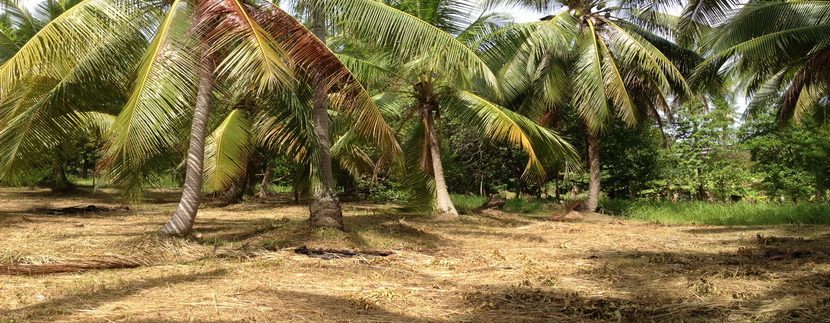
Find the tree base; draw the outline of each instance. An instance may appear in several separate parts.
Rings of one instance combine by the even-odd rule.
[[[340,230],[344,229],[342,214],[342,211],[337,197],[333,195],[323,195],[312,200],[309,207],[310,213],[310,225],[313,227],[322,227],[335,228]]]

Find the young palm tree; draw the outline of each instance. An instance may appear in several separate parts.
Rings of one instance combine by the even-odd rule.
[[[353,64],[355,70],[362,71],[373,68],[381,74],[393,74],[404,88],[393,88],[380,95],[384,101],[391,103],[389,108],[397,111],[401,124],[408,132],[407,139],[404,145],[409,165],[418,165],[417,169],[410,170],[409,183],[421,193],[414,196],[418,204],[434,203],[436,213],[454,216],[459,215],[451,200],[443,170],[439,128],[441,116],[448,115],[460,121],[467,127],[480,130],[482,136],[514,145],[528,154],[529,160],[524,174],[535,179],[545,178],[545,167],[551,159],[556,162],[567,161],[573,154],[572,148],[562,138],[527,119],[484,98],[480,93],[488,93],[492,97],[499,97],[498,89],[488,85],[489,70],[484,67],[487,74],[476,76],[470,65],[460,64],[441,66],[445,49],[440,46],[422,50],[405,61],[381,56],[360,55],[359,49],[339,54],[347,64]],[[504,22],[503,16],[493,14],[474,16],[470,13],[476,10],[472,3],[461,1],[433,1],[411,0],[394,3],[395,7],[405,15],[410,15],[433,26],[450,37],[458,44],[477,56],[471,58],[481,62],[476,52],[481,39]],[[398,65],[377,68],[394,60],[403,62]],[[417,116],[418,122],[413,125],[408,124],[409,119]],[[371,60],[380,59],[380,63]]]
[[[547,120],[558,109],[573,107],[578,113],[586,127],[587,157],[590,173],[590,186],[584,209],[594,211],[598,205],[601,188],[601,166],[598,146],[601,135],[609,119],[616,115],[632,126],[647,116],[658,118],[669,113],[670,99],[689,95],[690,91],[683,76],[674,64],[689,52],[650,31],[644,25],[655,20],[647,16],[655,14],[627,1],[612,4],[602,1],[513,1],[549,14],[539,22],[513,26],[500,36],[506,40],[493,41],[492,47],[504,43],[516,48],[513,55],[506,57],[496,55],[496,60],[504,65],[500,73],[505,80],[506,103],[518,106],[518,111],[534,119]],[[669,52],[683,55],[670,57]]]
[[[800,120],[811,115],[823,120],[826,116],[827,101],[830,94],[830,1],[784,1],[780,2],[753,2],[744,6],[730,19],[710,34],[705,43],[714,55],[699,67],[695,76],[701,78],[715,70],[724,75],[737,76],[745,80],[744,84],[753,97],[747,109],[748,114],[771,103],[779,106],[778,121]]]

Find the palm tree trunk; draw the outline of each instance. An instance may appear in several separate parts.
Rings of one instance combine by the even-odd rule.
[[[249,183],[250,177],[249,173],[253,172],[253,168],[249,160],[242,175],[235,179],[234,183],[228,188],[223,197],[224,199],[224,203],[228,205],[237,204],[242,202],[247,191]]]
[[[202,197],[202,187],[205,141],[211,106],[211,100],[215,79],[214,75],[215,61],[210,57],[202,57],[199,75],[200,80],[192,123],[189,147],[187,158],[185,179],[181,199],[174,215],[161,230],[162,233],[173,235],[185,235],[191,232]]]
[[[74,186],[69,180],[62,162],[60,158],[56,158],[53,162],[53,173],[51,183],[51,189],[53,193],[65,194],[74,191]]]
[[[317,163],[321,179],[322,188],[315,191],[313,200],[310,205],[310,224],[314,227],[331,227],[343,230],[343,224],[342,213],[335,189],[332,167],[331,147],[327,89],[324,82],[316,82],[314,89],[312,115],[317,141]],[[321,4],[317,4],[312,9],[311,16],[313,33],[321,42],[326,43],[326,18]]]
[[[587,136],[588,158],[590,173],[590,179],[588,197],[584,204],[583,210],[593,212],[597,210],[601,191],[601,172],[599,150],[599,138],[589,130]]]
[[[270,196],[271,175],[270,170],[270,160],[269,156],[266,156],[266,160],[264,164],[265,166],[262,177],[258,193],[255,195],[259,198],[266,198]]]
[[[438,137],[435,130],[434,124],[434,120],[432,112],[422,104],[421,112],[424,117],[424,123],[425,129],[429,142],[429,148],[436,191],[436,203],[438,213],[447,216],[457,217],[458,213],[453,204],[449,194],[443,171],[443,167],[441,159],[440,148]]]

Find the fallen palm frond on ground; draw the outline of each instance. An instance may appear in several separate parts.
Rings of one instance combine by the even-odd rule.
[[[330,249],[332,248],[309,248],[305,246],[302,246],[294,249],[294,253],[303,254],[311,257],[315,257],[323,259],[337,259],[363,256],[384,257],[394,254],[390,251],[368,250]]]
[[[35,212],[40,213],[45,213],[51,215],[72,215],[76,214],[99,213],[119,211],[130,211],[129,207],[125,206],[110,207],[91,205],[84,206],[74,206],[59,208],[41,208],[35,209]]]
[[[118,269],[135,268],[143,265],[138,262],[130,260],[118,258],[104,258],[102,259],[79,259],[62,261],[57,263],[37,264],[17,263],[19,264],[0,264],[0,275],[28,275],[28,276],[60,273],[81,272],[79,271],[106,269]]]

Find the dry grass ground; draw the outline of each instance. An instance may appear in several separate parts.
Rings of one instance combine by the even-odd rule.
[[[40,191],[0,189],[0,263],[43,264],[104,257],[128,259],[142,263],[139,268],[30,276],[0,276],[0,321],[278,321],[407,321],[411,322],[484,321],[830,321],[830,226],[728,227],[694,226],[664,226],[592,215],[576,222],[555,222],[496,213],[465,216],[459,221],[439,221],[427,216],[397,212],[390,206],[345,204],[348,233],[309,229],[304,222],[308,208],[277,200],[222,207],[209,204],[200,212],[195,237],[187,240],[161,237],[151,233],[163,224],[175,206],[176,193],[155,193],[152,203],[133,206],[130,211],[80,215],[48,215],[36,209],[90,204],[116,206],[112,195],[54,197]],[[394,256],[326,260],[295,254],[291,248],[299,246],[394,250]]]

